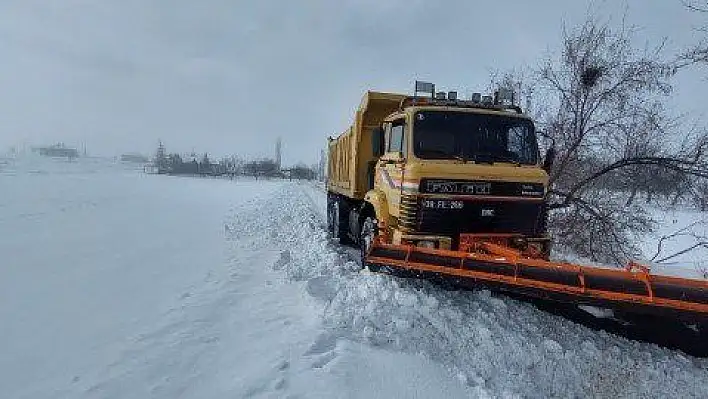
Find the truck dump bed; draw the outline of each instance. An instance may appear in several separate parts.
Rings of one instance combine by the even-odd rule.
[[[399,109],[400,103],[407,96],[398,94],[368,91],[364,96],[359,107],[356,112],[352,126],[339,136],[329,141],[328,156],[328,191],[340,194],[349,198],[361,200],[372,186],[373,178],[373,171],[376,161],[373,155],[371,139],[372,130],[376,127],[380,127],[384,119],[389,115]]]

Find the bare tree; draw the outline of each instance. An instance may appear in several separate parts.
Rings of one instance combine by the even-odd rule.
[[[684,0],[683,2],[684,6],[690,10],[700,12],[708,12],[708,1],[702,0]]]
[[[702,64],[708,64],[708,41],[705,36],[708,28],[704,27],[699,27],[695,29],[700,33],[702,32],[704,36],[700,41],[679,55],[679,65],[686,66],[697,63]],[[691,11],[708,15],[708,1],[704,0],[684,0],[683,3],[686,8]]]
[[[696,180],[708,177],[706,157],[708,134],[695,129],[685,132],[678,120],[669,116],[663,104],[671,90],[671,79],[677,70],[677,64],[662,59],[663,43],[651,48],[638,49],[633,46],[633,29],[623,26],[613,28],[590,17],[583,25],[571,30],[564,29],[562,37],[562,51],[559,59],[546,58],[538,70],[535,91],[547,101],[541,106],[535,102],[546,146],[555,148],[556,159],[550,172],[550,186],[548,198],[552,230],[555,234],[556,244],[594,260],[620,264],[640,255],[637,244],[638,238],[651,231],[655,223],[651,216],[634,198],[637,192],[670,194],[678,192]]]
[[[650,260],[657,263],[664,263],[670,260],[690,252],[698,248],[708,249],[708,238],[704,234],[700,234],[695,231],[695,227],[705,223],[705,217],[679,229],[669,234],[664,235],[658,240],[656,252]],[[665,243],[676,239],[683,239],[683,241],[690,241],[690,244],[670,254],[666,254],[664,250]]]
[[[165,173],[168,167],[169,161],[167,156],[166,149],[164,145],[161,140],[158,140],[158,147],[155,154],[154,162],[158,169],[159,173]]]

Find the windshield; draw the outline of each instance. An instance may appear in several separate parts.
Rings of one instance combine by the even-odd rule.
[[[537,164],[538,150],[532,122],[526,119],[496,115],[456,112],[432,111],[421,111],[416,114],[414,129],[414,151],[416,156],[423,159],[458,159],[479,162],[511,162],[521,164]]]

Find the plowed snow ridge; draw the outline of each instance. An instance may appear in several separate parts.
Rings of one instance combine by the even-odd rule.
[[[332,341],[339,338],[406,353],[421,354],[442,364],[477,395],[540,397],[708,397],[708,361],[685,356],[678,352],[596,331],[538,310],[530,305],[503,297],[495,297],[487,291],[466,292],[444,290],[427,282],[361,272],[351,254],[328,240],[324,224],[324,193],[311,186],[300,186],[294,183],[285,185],[270,198],[240,212],[240,219],[230,227],[234,237],[250,236],[264,247],[280,246],[281,256],[276,265],[291,281],[305,281],[309,293],[323,304],[322,319]]]

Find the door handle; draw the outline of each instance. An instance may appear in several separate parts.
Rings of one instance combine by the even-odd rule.
[[[401,160],[395,160],[387,159],[385,160],[381,160],[379,161],[384,165],[398,164],[402,164],[404,162]]]

